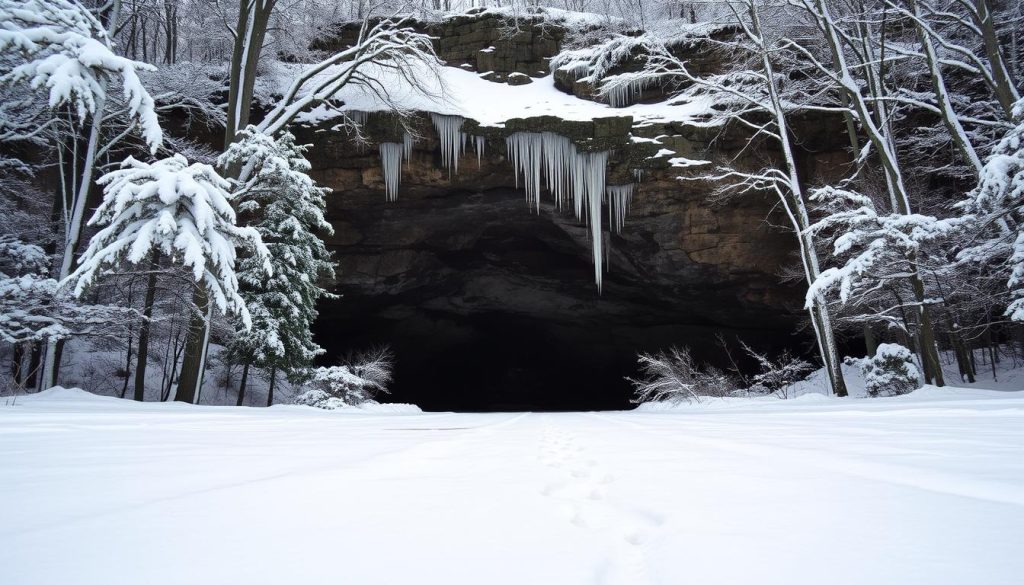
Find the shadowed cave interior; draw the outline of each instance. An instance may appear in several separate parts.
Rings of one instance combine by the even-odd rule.
[[[597,292],[584,227],[546,202],[538,215],[525,210],[521,194],[509,188],[434,197],[408,197],[390,205],[375,200],[364,205],[347,204],[336,238],[349,238],[343,231],[359,225],[360,235],[334,247],[339,261],[338,299],[322,302],[315,338],[327,351],[320,363],[331,364],[347,351],[389,342],[397,357],[394,383],[383,401],[415,403],[426,411],[602,410],[631,408],[631,386],[624,376],[637,376],[636,352],[656,350],[674,344],[688,344],[697,359],[726,367],[715,338],[718,333],[766,348],[803,344],[806,340],[793,335],[793,315],[758,316],[740,301],[751,282],[701,277],[701,268],[693,266],[668,275],[651,274],[658,252],[646,241],[643,226],[635,225],[608,239],[612,257],[602,295]]]

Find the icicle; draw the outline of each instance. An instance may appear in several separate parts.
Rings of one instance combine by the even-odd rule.
[[[353,122],[358,125],[361,126],[365,125],[368,120],[369,113],[364,111],[352,110],[348,110],[346,113],[347,117]]]
[[[626,107],[632,104],[634,100],[650,83],[647,79],[640,78],[631,80],[625,83],[616,85],[610,88],[607,94],[610,106],[615,108]]]
[[[477,155],[478,163],[478,169],[482,168],[482,158],[484,154],[485,146],[486,142],[484,136],[474,136],[474,142],[475,150]]]
[[[635,186],[631,183],[622,185],[610,185],[606,187],[606,192],[608,196],[610,228],[616,233],[621,233],[625,218],[628,212]]]
[[[431,118],[438,135],[441,146],[442,162],[443,166],[451,171],[453,167],[456,174],[458,173],[458,164],[460,153],[465,151],[465,134],[460,131],[465,119],[459,116],[444,115],[431,113]]]
[[[637,168],[632,170],[633,174],[634,177],[637,183],[643,182],[642,181],[643,173],[643,169],[641,168]]]
[[[593,260],[595,275],[595,280],[599,293],[602,291],[603,284],[602,273],[602,262],[603,248],[601,226],[601,198],[605,191],[605,176],[608,154],[607,152],[596,152],[577,156],[577,160],[585,158],[582,169],[586,183],[586,191],[589,204],[589,215],[593,254]]]
[[[401,172],[401,163],[404,147],[403,143],[392,143],[382,143],[379,145],[382,164],[382,171],[385,182],[387,201],[392,202],[397,200],[398,196],[398,190]]]
[[[573,143],[567,138],[551,132],[535,133],[513,133],[506,138],[509,156],[514,168],[517,188],[522,174],[527,203],[539,212],[539,199],[542,167],[546,180],[545,185],[552,194],[559,209],[568,204],[570,196],[577,220],[587,222],[590,227],[596,282],[600,291],[602,284],[602,261],[603,251],[601,229],[601,204],[606,192],[605,177],[608,152],[579,153]]]
[[[408,167],[411,161],[411,157],[413,148],[415,141],[414,137],[408,133],[403,134],[402,155],[406,161]]]

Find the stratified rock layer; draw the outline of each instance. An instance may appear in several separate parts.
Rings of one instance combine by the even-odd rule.
[[[635,374],[635,352],[677,344],[690,346],[699,359],[726,366],[715,337],[721,333],[731,342],[737,337],[762,348],[811,347],[797,328],[801,317],[801,286],[781,283],[780,271],[795,260],[793,235],[780,227],[787,223],[771,197],[754,194],[714,204],[708,200],[716,185],[695,178],[708,167],[673,169],[658,151],[669,148],[676,156],[757,167],[778,157],[770,148],[753,143],[742,125],[715,129],[670,122],[634,127],[631,117],[611,117],[574,123],[551,117],[509,120],[503,128],[483,128],[469,120],[462,131],[484,137],[486,149],[479,163],[471,147],[459,162],[457,175],[443,168],[437,137],[425,114],[412,124],[421,136],[403,166],[398,201],[386,202],[377,142],[401,142],[404,131],[389,115],[370,114],[365,129],[372,144],[358,148],[344,133],[307,131],[299,140],[312,143],[313,178],[332,189],[327,214],[337,233],[328,241],[339,261],[338,300],[324,303],[316,335],[330,355],[375,343],[392,343],[399,358],[394,398],[430,409],[627,408],[630,388],[622,376]],[[608,263],[602,295],[595,288],[588,228],[544,197],[539,215],[528,208],[506,155],[505,136],[514,131],[550,131],[569,137],[579,150],[611,150],[607,183],[615,186],[640,180],[621,235],[608,235],[607,206],[603,212]],[[801,164],[810,176],[828,174],[844,161],[843,138],[834,121],[808,118],[796,121],[802,144]],[[469,19],[433,29],[445,58],[455,59],[464,46],[488,44],[493,23],[478,24]],[[503,73],[529,69],[558,49],[533,38]],[[464,60],[479,55],[479,48],[465,51]],[[499,71],[491,63],[481,69]]]

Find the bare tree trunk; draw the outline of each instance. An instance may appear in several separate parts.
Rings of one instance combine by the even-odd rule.
[[[273,406],[274,396],[274,392],[276,381],[276,366],[272,366],[270,372],[270,378],[268,392],[267,407]]]
[[[242,406],[244,402],[245,393],[250,365],[250,361],[246,360],[243,366],[236,405],[237,406]]]
[[[233,142],[238,131],[248,125],[255,79],[255,74],[270,17],[277,0],[240,0],[239,11],[230,69],[230,80],[224,144],[226,148]]]
[[[873,357],[877,352],[877,342],[871,324],[865,321],[863,324],[863,332],[865,343],[867,357]]]
[[[952,322],[950,329],[950,339],[957,362],[958,367],[962,380],[972,384],[976,381],[973,365],[956,323]]]
[[[127,392],[130,376],[132,357],[132,349],[134,336],[133,325],[129,323],[124,372],[124,378],[120,398],[124,398]],[[129,305],[132,303],[129,299]]]
[[[935,50],[931,36],[926,29],[916,0],[909,0],[910,8],[914,18],[915,28],[929,67],[929,72],[941,117],[949,135],[964,161],[966,162],[975,179],[977,179],[982,169],[982,162],[970,141],[955,112],[948,93],[940,62]]]
[[[798,238],[800,252],[806,280],[809,286],[816,281],[820,273],[819,262],[816,249],[808,228],[810,223],[798,174],[784,109],[775,80],[774,69],[763,35],[758,7],[753,1],[747,7],[751,20],[753,34],[759,47],[766,84],[778,132],[781,149],[785,160],[789,194],[792,200],[786,203],[785,207]],[[827,303],[821,295],[817,295],[809,308],[821,359],[828,375],[831,389],[836,396],[847,396],[847,391]]]
[[[24,359],[24,343],[15,343],[13,347],[13,355],[11,365],[11,375],[13,380],[16,385],[21,386],[23,381],[23,370],[22,366]]]
[[[180,376],[174,400],[189,403],[196,403],[202,383],[205,352],[204,348],[208,333],[208,318],[210,310],[210,305],[207,293],[204,286],[201,282],[196,288],[193,299],[193,305],[187,330]]]
[[[975,23],[981,33],[985,53],[991,67],[993,80],[995,84],[995,95],[1008,120],[1013,120],[1012,112],[1015,102],[1020,99],[1020,95],[1010,77],[1002,52],[991,9],[990,0],[974,0],[975,10]]]
[[[38,374],[41,366],[42,350],[42,342],[36,341],[31,344],[31,350],[29,358],[29,366],[25,384],[25,388],[35,388],[41,390],[38,386],[40,380]]]
[[[157,277],[157,271],[159,267],[159,253],[154,251],[150,263],[150,271],[147,277],[147,284],[144,298],[143,317],[140,325],[137,363],[135,372],[134,389],[134,400],[143,402],[145,394],[145,384],[150,336],[151,322],[155,297]]]

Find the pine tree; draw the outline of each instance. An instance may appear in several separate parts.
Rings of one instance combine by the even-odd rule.
[[[205,301],[197,304],[196,310],[209,316],[214,304],[223,313],[236,315],[244,327],[251,327],[251,318],[239,290],[239,281],[236,271],[236,248],[242,246],[251,250],[249,272],[259,271],[264,278],[270,275],[268,253],[255,228],[236,226],[236,216],[231,204],[230,184],[209,165],[197,163],[190,165],[185,157],[178,154],[152,163],[141,162],[130,157],[117,169],[100,178],[98,182],[104,186],[104,199],[88,224],[105,225],[91,240],[80,261],[80,265],[67,279],[75,285],[75,294],[80,295],[90,286],[105,267],[125,262],[137,264],[157,253],[191,269],[197,290]],[[175,400],[195,403],[198,387],[182,383]],[[190,330],[189,335],[203,335],[202,331]],[[183,370],[182,381],[189,379]]]
[[[323,350],[312,338],[312,325],[317,316],[316,302],[319,298],[333,296],[320,286],[321,279],[333,279],[335,274],[331,255],[316,232],[333,233],[332,227],[324,218],[326,188],[317,186],[307,173],[311,167],[303,155],[307,147],[296,144],[293,134],[285,133],[276,139],[249,126],[240,132],[238,138],[220,158],[223,167],[242,166],[240,176],[249,177],[235,190],[242,202],[239,211],[253,218],[250,224],[259,234],[269,250],[273,277],[266,278],[257,255],[243,258],[238,266],[243,295],[254,325],[251,329],[239,326],[228,350],[244,367],[238,402],[242,404],[250,365],[280,371],[295,380]]]

